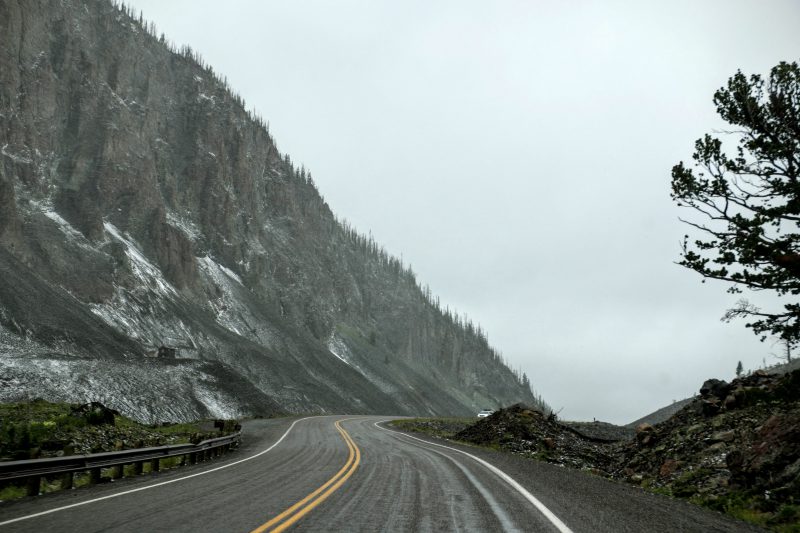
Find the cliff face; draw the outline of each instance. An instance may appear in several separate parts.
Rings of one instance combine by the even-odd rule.
[[[419,288],[412,273],[374,244],[338,222],[308,176],[280,154],[262,121],[246,112],[242,102],[189,50],[173,51],[144,25],[107,1],[0,0],[0,361],[4,381],[0,401],[35,395],[54,400],[99,400],[143,420],[291,411],[469,414],[480,408],[519,402],[536,403],[528,384],[508,369],[477,329],[443,311]],[[173,348],[164,357],[152,357],[159,346]]]

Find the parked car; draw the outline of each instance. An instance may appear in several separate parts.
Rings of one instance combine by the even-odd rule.
[[[487,417],[493,414],[494,412],[493,410],[489,409],[485,409],[480,411],[477,415],[478,418],[482,418]]]

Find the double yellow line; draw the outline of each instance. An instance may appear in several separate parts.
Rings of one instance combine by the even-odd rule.
[[[286,530],[330,496],[334,492],[352,475],[359,465],[361,457],[360,451],[350,436],[339,424],[347,419],[335,421],[335,426],[348,446],[349,452],[348,460],[342,468],[331,478],[327,482],[287,509],[267,522],[255,529],[250,533],[262,533],[268,531],[276,533]]]

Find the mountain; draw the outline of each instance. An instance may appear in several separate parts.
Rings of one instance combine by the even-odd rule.
[[[54,401],[100,401],[143,422],[255,414],[325,412],[467,415],[483,408],[521,402],[539,404],[526,376],[510,370],[479,328],[441,306],[401,262],[336,218],[317,190],[310,174],[279,152],[263,120],[247,111],[243,100],[188,47],[176,49],[131,10],[104,0],[0,0],[0,287],[0,402],[36,397]]]
[[[624,428],[634,429],[642,424],[647,424],[654,425],[665,421],[694,401],[694,397],[684,399],[675,401],[671,404],[661,408],[634,421],[625,425]]]

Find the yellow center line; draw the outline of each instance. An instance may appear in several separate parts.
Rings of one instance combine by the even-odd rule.
[[[250,533],[262,533],[275,526],[271,531],[276,533],[283,531],[288,528],[325,500],[343,484],[346,480],[350,478],[359,465],[361,456],[360,450],[346,431],[339,424],[346,419],[335,422],[336,428],[349,448],[349,454],[347,462],[332,478],[308,495],[287,509],[264,524],[255,529]]]
[[[349,455],[346,464],[331,478],[327,482],[299,501],[258,528],[250,533],[262,533],[275,524],[279,522],[294,512],[299,508],[315,497],[336,481],[350,467],[356,452],[348,440],[343,437],[349,449]],[[342,431],[336,421],[337,430]]]

